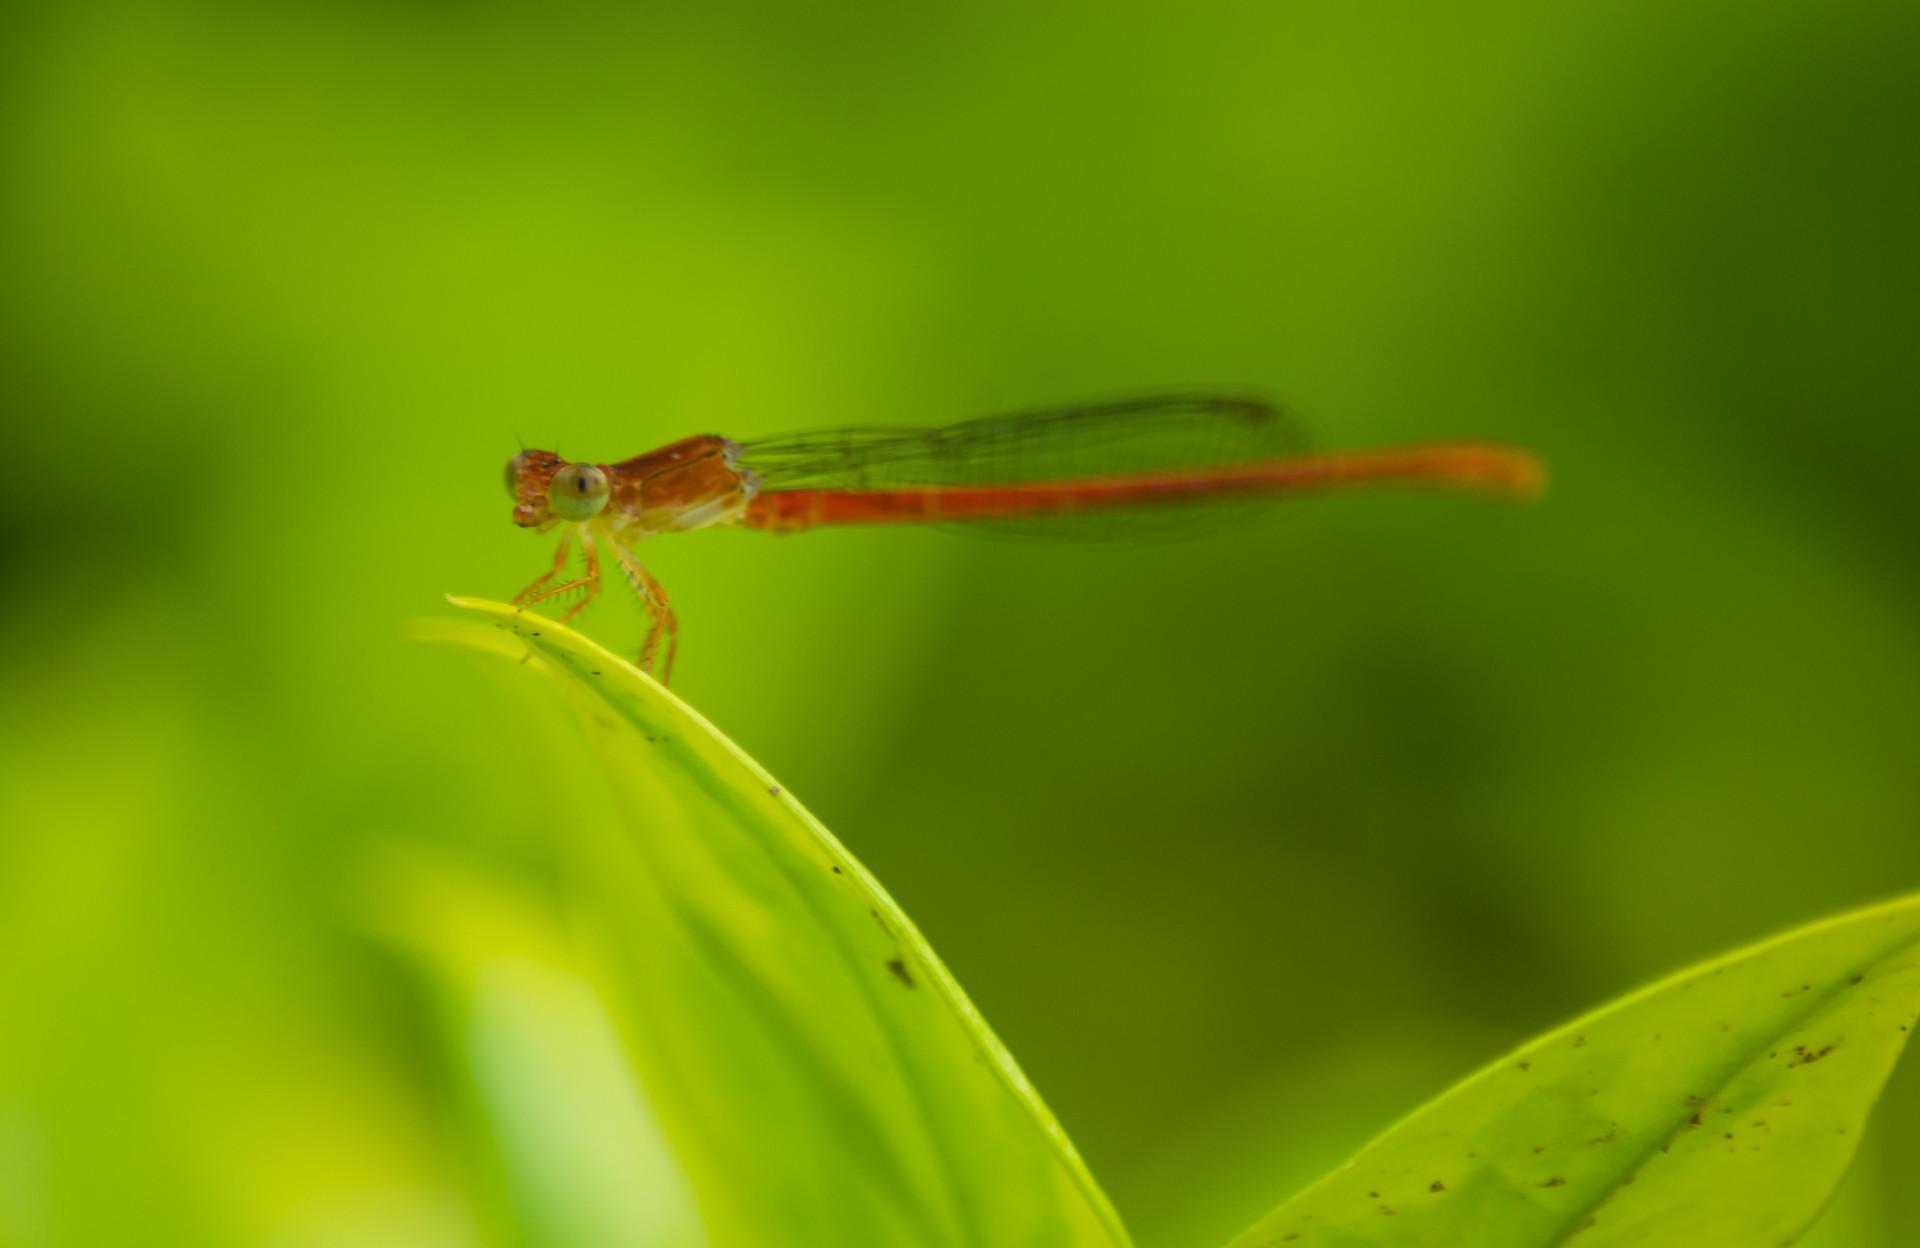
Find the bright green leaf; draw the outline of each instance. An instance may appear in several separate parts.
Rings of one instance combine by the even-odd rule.
[[[1479,1072],[1417,1112],[1235,1241],[1233,1248],[1471,1244],[1481,1248],[1575,1244],[1769,1245],[1790,1243],[1811,1225],[1845,1173],[1877,1095],[1906,1041],[1920,1002],[1920,896],[1860,911],[1790,933],[1662,981],[1545,1036]]]
[[[619,824],[555,836],[583,859],[586,941],[602,947],[600,979],[652,1106],[695,1194],[709,1238],[719,1245],[1125,1245],[1125,1232],[1052,1116],[912,923],[844,848],[747,756],[677,698],[587,637],[505,605],[454,599],[486,620],[444,623],[433,632],[518,662],[565,688],[607,777]],[[565,794],[556,794],[556,821],[565,824]]]

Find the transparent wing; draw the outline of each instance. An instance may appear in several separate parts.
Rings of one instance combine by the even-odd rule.
[[[1307,448],[1296,422],[1271,403],[1255,398],[1220,395],[1176,395],[986,417],[940,428],[846,427],[740,443],[739,463],[760,475],[763,489],[880,489],[919,486],[1008,484],[1205,467],[1299,454]]]
[[[762,490],[868,490],[1080,480],[1266,460],[1304,453],[1308,443],[1298,423],[1287,413],[1261,398],[1227,394],[1178,394],[984,417],[941,428],[849,427],[746,442],[739,445],[739,464],[760,476]],[[1196,507],[1177,507],[1097,515],[965,522],[953,526],[977,533],[1071,538],[1173,536],[1195,528]],[[1244,503],[1206,506],[1209,521],[1244,508]]]

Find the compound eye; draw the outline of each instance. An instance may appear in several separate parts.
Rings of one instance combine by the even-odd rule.
[[[517,499],[519,487],[519,475],[525,463],[526,456],[524,452],[515,455],[507,462],[505,470],[505,484],[509,497]]]
[[[549,489],[549,510],[565,521],[582,522],[595,518],[605,507],[609,496],[609,484],[606,474],[598,467],[585,463],[572,463],[562,468],[553,476]]]

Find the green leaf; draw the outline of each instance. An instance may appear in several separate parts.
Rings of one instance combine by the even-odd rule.
[[[1920,897],[1911,897],[1810,926],[1666,979],[1551,1033],[1472,1076],[1380,1137],[1354,1158],[1234,1240],[1233,1248],[1472,1244],[1480,1248],[1573,1244],[1583,1248],[1620,1244],[1788,1244],[1806,1231],[1833,1193],[1854,1154],[1873,1103],[1906,1041],[1920,1001]]]
[[[637,1073],[716,1244],[1125,1245],[1125,1231],[1050,1113],[913,924],[849,853],[753,761],[671,693],[589,639],[541,617],[492,602],[452,599],[485,621],[442,621],[432,632],[523,664],[563,687],[605,772],[618,826],[567,830],[590,898],[584,921],[604,952],[598,990],[609,997]]]

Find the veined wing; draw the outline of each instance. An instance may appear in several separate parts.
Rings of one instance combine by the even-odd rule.
[[[1264,399],[1226,394],[1179,394],[993,416],[938,428],[848,427],[740,443],[738,464],[758,475],[763,491],[798,489],[869,490],[932,486],[1009,484],[1076,480],[1165,470],[1174,471],[1277,458],[1303,453],[1306,441],[1294,419]]]

